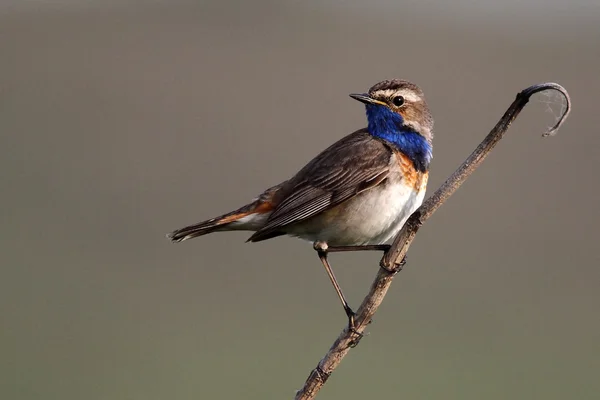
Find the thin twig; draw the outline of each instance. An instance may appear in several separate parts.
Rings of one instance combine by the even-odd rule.
[[[528,102],[531,96],[536,93],[547,90],[553,90],[558,92],[564,97],[566,104],[564,112],[553,127],[543,134],[544,137],[554,134],[558,130],[569,114],[571,107],[571,101],[566,89],[555,83],[544,83],[529,87],[519,93],[516,98],[496,125],[475,150],[451,176],[446,180],[444,184],[415,211],[395,238],[391,247],[384,255],[380,263],[380,268],[373,283],[367,295],[358,309],[355,318],[355,329],[362,334],[382,302],[396,273],[401,270],[403,260],[418,230],[445,201],[449,198],[481,163],[492,149],[503,136],[511,124]],[[346,328],[340,334],[324,357],[311,372],[303,387],[296,394],[295,400],[306,400],[313,399],[332,373],[355,343],[356,333],[351,332]]]

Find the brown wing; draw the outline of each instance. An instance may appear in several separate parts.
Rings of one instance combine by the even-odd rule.
[[[366,130],[362,129],[347,136],[325,150],[310,162],[291,179],[284,184],[279,193],[279,201],[263,227],[247,240],[254,242],[267,239],[284,233],[282,228],[290,224],[305,220],[321,212],[331,208],[351,198],[357,194],[375,186],[385,180],[388,174],[389,163],[392,152],[384,143],[372,137]]]

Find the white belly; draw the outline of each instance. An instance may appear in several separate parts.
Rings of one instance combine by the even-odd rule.
[[[382,185],[366,191],[321,216],[314,217],[306,222],[290,227],[288,234],[312,241],[324,241],[330,246],[378,244],[383,244],[393,237],[402,227],[408,218],[422,203],[425,192],[424,188],[418,192],[400,182],[394,183],[387,182]]]

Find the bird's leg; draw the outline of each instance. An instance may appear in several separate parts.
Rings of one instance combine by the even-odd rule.
[[[392,246],[385,244],[379,244],[375,245],[340,246],[328,247],[326,252],[340,252],[361,251],[380,251],[387,252]],[[400,270],[405,266],[406,262],[406,255],[397,267],[396,272]]]
[[[358,339],[351,344],[351,347],[355,347],[364,335],[356,330],[354,318],[355,314],[353,310],[350,307],[339,285],[331,267],[328,261],[327,254],[331,252],[370,251],[380,251],[387,252],[391,246],[386,244],[367,245],[347,246],[338,246],[330,247],[324,242],[317,241],[312,245],[317,252],[320,259],[341,302],[348,319],[348,329],[357,335]],[[406,262],[406,256],[400,264],[400,268],[402,268]]]
[[[381,251],[385,252],[389,250],[391,246],[386,244],[379,244],[375,245],[368,245],[346,246],[338,246],[328,247],[326,251],[329,252],[340,252],[363,251]]]
[[[351,309],[339,285],[327,258],[328,248],[327,244],[322,242],[314,242],[314,249],[316,250],[321,261],[326,270],[331,282],[332,283],[341,302],[345,312],[348,318],[348,329],[352,332],[358,335],[358,341],[364,335],[355,329],[355,323],[354,319],[355,315],[354,311]],[[355,345],[359,342],[357,341]]]

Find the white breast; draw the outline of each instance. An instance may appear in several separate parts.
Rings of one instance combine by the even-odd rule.
[[[313,241],[317,240],[326,242],[331,246],[377,244],[384,244],[398,232],[411,214],[420,206],[423,200],[425,191],[416,192],[413,188],[400,183],[384,185],[380,188],[375,188],[361,194],[349,201],[340,218],[334,218],[328,225],[316,224],[321,225],[319,231],[305,227],[304,232],[298,232],[300,237]]]
[[[383,244],[393,237],[402,227],[410,215],[422,204],[425,195],[426,177],[418,191],[408,182],[402,178],[402,173],[395,163],[393,171],[383,183],[358,195],[339,206],[307,221],[290,227],[288,234],[312,241],[324,241],[330,246],[377,244]]]
[[[386,242],[399,232],[408,218],[422,203],[425,193],[425,189],[418,192],[406,185],[400,184],[391,184],[381,190],[376,194],[362,196],[362,204],[357,201],[352,206],[355,210],[348,222],[355,232],[344,239],[354,239],[355,244],[382,244]]]

